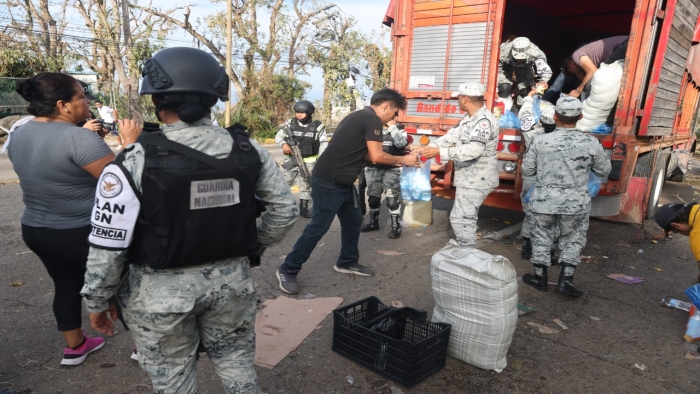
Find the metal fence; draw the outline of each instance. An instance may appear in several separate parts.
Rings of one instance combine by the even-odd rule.
[[[17,82],[24,78],[14,78],[4,77],[0,79],[0,119],[13,115],[27,115],[27,102],[15,91]]]

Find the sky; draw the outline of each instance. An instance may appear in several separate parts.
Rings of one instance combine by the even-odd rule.
[[[373,31],[379,35],[383,26],[381,23],[390,0],[338,0],[329,2],[334,3],[346,15],[354,17],[357,22],[356,27],[368,35]],[[321,69],[314,68],[309,70],[310,75],[300,75],[299,78],[310,83],[313,87],[308,90],[305,98],[312,101],[323,99],[323,86]],[[207,1],[198,1],[196,6],[191,7],[191,20],[214,13],[219,9],[225,11],[225,3],[211,3]],[[187,0],[154,0],[153,5],[165,9],[187,4]],[[193,40],[191,36],[180,29],[168,37],[178,39],[177,44],[167,46],[178,46],[182,45],[181,39]],[[269,17],[259,10],[259,20],[261,24],[259,31],[267,31]],[[386,44],[389,45],[389,29],[385,27]]]

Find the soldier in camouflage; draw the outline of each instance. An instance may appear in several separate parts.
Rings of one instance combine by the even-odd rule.
[[[426,147],[417,149],[420,154],[429,158],[440,156],[442,160],[453,160],[455,168],[454,182],[456,189],[454,205],[450,215],[450,222],[456,237],[455,243],[465,247],[472,247],[476,245],[477,222],[479,208],[492,189],[498,185],[498,177],[496,151],[499,133],[497,122],[484,103],[484,85],[477,83],[465,83],[460,85],[457,92],[452,93],[452,97],[459,97],[458,102],[461,109],[467,113],[458,125]]]
[[[536,45],[531,43],[529,39],[525,37],[519,37],[501,45],[499,66],[498,83],[498,93],[501,98],[506,98],[510,96],[513,83],[517,83],[518,96],[517,101],[517,105],[522,105],[524,98],[535,84],[540,81],[548,83],[552,76],[552,71],[550,66],[548,65],[546,55]]]
[[[295,179],[298,180],[300,193],[300,216],[310,218],[309,202],[311,198],[311,188],[300,174],[299,163],[294,159],[291,148],[290,143],[295,144],[300,148],[304,163],[310,175],[317,159],[327,147],[328,141],[325,126],[320,120],[313,121],[313,115],[315,108],[313,104],[305,99],[294,104],[293,109],[295,113],[295,118],[289,120],[278,132],[275,137],[275,143],[283,148],[283,152],[286,156],[281,166],[285,179],[291,188]],[[293,140],[290,136],[291,132]]]
[[[553,132],[556,127],[554,120],[554,105],[546,101],[539,100],[540,114],[540,119],[536,124],[533,104],[536,93],[534,86],[529,95],[524,98],[523,104],[518,114],[521,125],[522,135],[525,141],[525,146],[529,148],[537,135]],[[523,210],[525,214],[523,221],[521,232],[521,236],[523,240],[521,255],[523,259],[531,259],[532,251],[531,235],[534,228],[534,221],[526,194],[535,186],[535,177],[531,176],[522,176],[522,182],[521,199]],[[558,265],[558,258],[555,254],[555,244],[553,244],[551,254],[551,265]]]
[[[156,394],[197,394],[195,362],[198,345],[202,344],[213,363],[227,393],[261,393],[254,367],[256,286],[249,267],[253,254],[260,255],[264,249],[228,251],[224,245],[239,244],[235,237],[243,231],[249,241],[264,248],[279,242],[292,226],[298,215],[296,203],[275,161],[265,149],[241,132],[232,132],[213,125],[205,115],[218,100],[228,100],[228,79],[224,69],[208,54],[192,48],[169,48],[158,53],[146,63],[140,94],[151,94],[163,128],[131,145],[102,172],[93,210],[93,229],[83,292],[93,328],[111,336],[115,325],[106,317],[116,318],[117,307],[109,300],[116,295],[137,346],[140,366],[149,376]],[[188,174],[209,174],[208,180],[187,182],[182,193],[168,194],[187,197],[162,202],[156,206],[170,208],[167,214],[175,224],[184,215],[189,228],[152,227],[143,221],[151,218],[154,193],[153,184],[160,182],[177,181]],[[252,167],[232,165],[230,170],[241,176],[230,179],[217,179],[228,173],[209,164],[202,157],[218,163],[230,157],[254,159]],[[167,176],[152,182],[152,174],[167,162],[165,156],[180,151],[189,152],[183,160],[175,160],[180,171],[164,172]],[[245,216],[255,198],[267,208],[256,231],[254,214]],[[155,260],[141,260],[138,253],[151,258],[153,249],[164,253]],[[128,258],[129,275],[120,284],[120,276]],[[164,139],[172,148],[163,149],[152,142],[154,138],[161,143]],[[221,231],[221,223],[225,223],[236,231]],[[242,168],[256,168],[260,173],[244,172]],[[227,215],[232,212],[241,213],[235,219]],[[182,255],[191,256],[191,260],[180,261]],[[155,242],[150,237],[149,228],[154,230]],[[171,268],[162,261],[178,263]],[[207,215],[208,222],[195,215]],[[210,258],[214,249],[218,258]],[[109,221],[103,220],[109,212]]]
[[[567,96],[559,99],[556,105],[554,117],[557,128],[553,132],[537,136],[525,155],[522,165],[523,176],[536,176],[536,184],[530,198],[530,207],[535,224],[534,230],[532,234],[534,275],[529,274],[523,275],[523,282],[541,291],[548,291],[548,268],[550,264],[550,249],[555,240],[557,227],[559,231],[560,259],[561,269],[556,291],[570,296],[579,297],[584,293],[572,284],[575,268],[579,265],[581,252],[586,242],[586,232],[588,228],[591,202],[587,186],[590,171],[602,178],[606,177],[611,169],[611,163],[604,153],[601,143],[594,137],[583,133],[575,128],[576,123],[581,117],[581,102],[576,98]]]
[[[365,167],[365,176],[367,187],[368,203],[370,210],[370,222],[362,228],[360,232],[366,232],[379,230],[379,215],[382,191],[386,194],[386,204],[390,211],[391,229],[387,238],[394,239],[399,238],[401,234],[400,215],[401,191],[400,182],[402,167],[378,164],[374,165],[370,164]],[[383,151],[392,155],[403,156],[408,142],[406,133],[392,118],[385,126],[383,130]]]

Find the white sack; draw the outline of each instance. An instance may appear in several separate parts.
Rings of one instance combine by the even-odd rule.
[[[582,110],[583,118],[577,122],[576,129],[587,132],[604,123],[617,100],[619,93],[623,71],[623,64],[621,60],[612,64],[601,64],[600,68],[595,72],[591,80],[591,91],[590,95],[582,104]]]
[[[431,270],[433,293],[436,304],[431,321],[448,323],[452,325],[448,351],[449,355],[481,368],[501,372],[507,365],[506,356],[517,324],[517,287],[516,272],[509,260],[502,256],[495,256],[479,250],[449,244],[432,257]]]

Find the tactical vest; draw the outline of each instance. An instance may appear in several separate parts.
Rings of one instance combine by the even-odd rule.
[[[247,132],[238,130],[229,130],[233,139],[233,146],[228,158],[218,159],[168,139],[160,132],[145,132],[137,139],[145,149],[145,164],[141,181],[142,188],[141,209],[134,231],[134,238],[126,256],[130,262],[160,269],[199,265],[217,260],[251,255],[261,247],[257,240],[255,186],[262,167],[258,152],[251,146]]]
[[[394,145],[394,139],[390,132],[383,136],[383,151],[391,155],[396,156],[403,156],[405,151],[403,148],[399,148]]]
[[[303,157],[317,156],[321,145],[317,135],[319,131],[317,130],[321,123],[320,121],[312,121],[305,127],[299,124],[298,120],[293,119],[288,127],[290,128],[295,141],[298,146]]]

